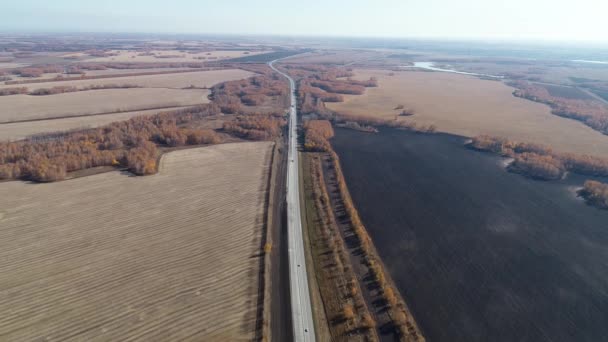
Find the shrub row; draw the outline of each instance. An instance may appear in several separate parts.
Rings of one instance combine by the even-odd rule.
[[[330,252],[334,265],[344,277],[331,277],[330,281],[336,282],[334,290],[341,299],[339,308],[334,305],[335,299],[329,301],[326,309],[331,310],[330,317],[342,317],[350,330],[365,329],[371,340],[378,340],[375,331],[376,323],[373,319],[367,306],[361,290],[360,285],[353,270],[345,243],[338,229],[325,184],[321,163],[319,156],[313,156],[311,160],[311,172],[313,187],[313,194],[316,211],[321,214],[321,235]]]
[[[570,153],[562,153],[554,152],[550,147],[542,145],[512,141],[505,138],[483,135],[472,138],[470,146],[475,149],[484,151],[488,151],[514,158],[511,168],[513,170],[535,178],[550,180],[551,179],[558,179],[562,177],[566,171],[569,171],[584,175],[601,176],[608,176],[608,160],[588,155],[581,155]]]
[[[318,144],[324,147],[331,157],[333,167],[335,171],[337,180],[340,197],[342,202],[347,216],[351,223],[353,231],[358,241],[363,254],[367,262],[368,267],[382,291],[382,295],[388,304],[391,318],[400,335],[402,340],[412,341],[424,340],[413,318],[409,313],[404,301],[400,297],[394,287],[380,260],[371,240],[361,220],[349,193],[339,160],[337,153],[332,149],[328,141]],[[327,131],[327,123],[321,121],[309,125],[305,132],[307,134],[313,134],[316,139],[323,139],[323,136],[329,135]]]

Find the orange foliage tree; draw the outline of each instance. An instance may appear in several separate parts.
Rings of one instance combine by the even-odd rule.
[[[303,123],[303,127],[305,134],[305,141],[304,146],[306,150],[311,151],[327,151],[332,150],[328,140],[335,135],[331,123],[327,120],[308,120]]]

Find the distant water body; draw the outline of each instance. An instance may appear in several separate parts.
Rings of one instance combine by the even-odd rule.
[[[503,78],[503,76],[475,73],[467,72],[450,69],[441,68],[435,66],[435,63],[431,62],[414,62],[414,66],[400,66],[403,68],[417,68],[435,71],[453,73],[466,75],[486,77],[495,78]]]
[[[600,64],[607,64],[608,66],[608,61],[604,61],[586,60],[573,60],[573,62],[585,63]]]

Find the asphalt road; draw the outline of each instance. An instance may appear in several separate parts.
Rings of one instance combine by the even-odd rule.
[[[288,247],[291,303],[294,341],[298,342],[315,341],[314,323],[313,323],[307,274],[305,262],[304,244],[302,234],[302,225],[300,209],[299,178],[299,166],[297,146],[297,115],[296,106],[295,83],[292,78],[274,67],[276,60],[269,63],[270,68],[288,79],[290,84],[290,103],[288,144],[287,173],[287,198]]]

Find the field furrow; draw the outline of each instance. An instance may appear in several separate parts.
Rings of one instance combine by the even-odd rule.
[[[12,196],[0,196],[0,294],[0,340],[27,341],[40,339],[89,341],[250,340],[255,332],[260,250],[270,147],[268,142],[219,145],[174,152],[164,155],[159,174],[146,177],[131,177],[116,171],[52,184],[29,184],[21,182],[0,183],[0,193]]]

